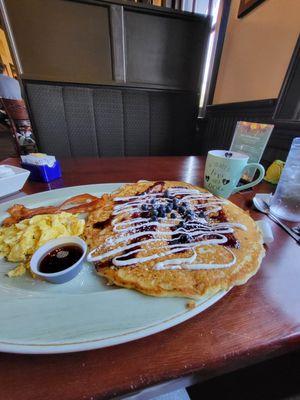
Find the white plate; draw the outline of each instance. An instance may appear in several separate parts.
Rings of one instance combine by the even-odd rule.
[[[100,348],[122,343],[141,338],[165,330],[190,318],[206,309],[224,296],[227,292],[221,292],[211,297],[197,302],[197,306],[191,310],[186,309],[187,299],[179,298],[157,298],[141,294],[135,291],[107,286],[103,280],[95,274],[92,266],[87,264],[81,273],[73,280],[65,284],[55,285],[45,282],[34,280],[29,276],[16,278],[8,278],[4,273],[14,265],[0,259],[0,351],[32,354],[57,353],[72,352]],[[11,204],[19,203],[32,207],[52,205],[58,204],[67,198],[82,193],[88,193],[98,195],[116,190],[121,184],[98,184],[65,188],[36,194],[17,199],[0,205],[0,222],[6,216],[5,211]]]

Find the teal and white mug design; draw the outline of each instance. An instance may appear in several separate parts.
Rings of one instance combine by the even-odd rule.
[[[205,167],[204,180],[204,185],[207,190],[216,195],[227,198],[232,194],[242,190],[247,189],[259,183],[263,179],[265,172],[264,168],[261,164],[255,163],[248,163],[249,157],[245,154],[223,150],[210,150],[208,154]],[[249,167],[254,167],[259,170],[259,177],[254,181],[241,186],[236,187],[243,174],[244,170]]]

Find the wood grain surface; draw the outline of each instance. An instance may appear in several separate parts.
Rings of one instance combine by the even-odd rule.
[[[32,356],[0,353],[0,399],[11,400],[61,399],[68,400],[89,399],[93,400],[110,398],[183,376],[197,375],[201,380],[285,353],[300,347],[300,247],[280,228],[270,221],[275,239],[267,248],[267,254],[257,275],[245,285],[235,288],[219,302],[204,312],[186,322],[158,334],[126,344],[103,349],[71,354]],[[186,181],[201,186],[205,159],[198,157],[148,157],[150,158],[71,159],[62,161],[63,178],[49,184],[35,183],[27,183],[23,190],[27,194],[69,186],[94,183],[135,181],[139,179],[157,180],[168,179]],[[262,219],[267,217],[251,209],[251,200],[255,192],[250,191],[233,195],[231,200],[244,209],[249,210],[255,220]],[[271,192],[275,187],[263,182],[254,189],[260,192]],[[1,163],[18,165],[18,159],[7,159]]]

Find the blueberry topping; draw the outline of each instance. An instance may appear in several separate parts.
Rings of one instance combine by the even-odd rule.
[[[173,211],[170,215],[171,218],[174,219],[176,218],[176,215]]]
[[[188,203],[184,202],[180,204],[184,207],[188,207]]]
[[[177,208],[179,207],[177,198],[174,198],[172,203],[173,205],[173,209],[175,210],[179,209]]]
[[[155,204],[155,199],[153,197],[150,201],[150,204],[153,204],[151,205]]]
[[[162,204],[160,204],[157,209],[158,215],[161,218],[165,218],[166,216],[166,207]]]
[[[179,240],[180,243],[189,243],[191,241],[191,237],[187,234],[181,234]]]
[[[177,225],[180,227],[184,227],[184,221],[182,221]]]
[[[141,209],[141,210],[146,211],[147,211],[147,205],[146,204],[142,204]]]
[[[158,211],[156,209],[152,209],[151,212],[151,217],[155,216],[156,218],[158,215]]]
[[[151,217],[151,221],[157,221],[157,216],[153,215]]]
[[[195,216],[194,214],[187,214],[186,216],[187,220],[193,220]]]
[[[198,216],[201,218],[204,218],[205,216],[204,212],[203,211],[199,211],[201,212],[198,212]]]
[[[189,209],[189,210],[186,211],[185,217],[189,220],[193,219],[195,216],[194,212],[193,211]]]
[[[168,190],[165,190],[164,195],[164,197],[168,198],[170,193],[169,192]]]
[[[170,213],[172,210],[172,206],[171,205],[167,205],[165,209],[166,214],[167,213]]]
[[[178,211],[180,214],[184,214],[186,212],[186,208],[182,206],[181,205],[178,209]]]

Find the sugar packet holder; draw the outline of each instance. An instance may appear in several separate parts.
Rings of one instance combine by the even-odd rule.
[[[30,170],[30,175],[29,180],[36,181],[49,182],[59,178],[62,176],[61,169],[59,162],[55,157],[40,153],[30,153],[29,155],[21,156],[21,164],[24,169]]]

